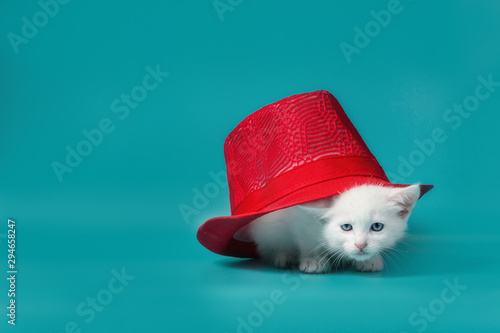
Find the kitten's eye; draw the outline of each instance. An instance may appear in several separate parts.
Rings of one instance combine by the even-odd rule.
[[[380,223],[376,222],[378,223],[373,223],[371,227],[372,230],[375,231],[379,231],[383,229],[384,225],[381,223]]]
[[[342,224],[341,227],[344,231],[348,231],[352,230],[352,225],[350,224]]]

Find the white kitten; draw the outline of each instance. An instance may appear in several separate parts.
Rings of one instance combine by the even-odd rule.
[[[411,212],[420,195],[420,186],[417,184],[400,188],[371,185],[361,185],[330,198],[322,199],[301,205],[294,206],[269,213],[253,221],[248,227],[251,236],[257,245],[259,254],[279,267],[298,265],[301,271],[309,273],[321,273],[330,270],[331,266],[347,261],[353,263],[355,268],[360,271],[378,271],[383,268],[382,253],[393,248],[404,235]]]

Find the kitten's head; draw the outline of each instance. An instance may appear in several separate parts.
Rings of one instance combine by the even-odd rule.
[[[407,227],[407,222],[413,208],[420,195],[420,188],[417,184],[406,187],[398,188],[369,185],[364,185],[355,187],[334,197],[333,201],[328,208],[323,209],[320,219],[324,224],[323,236],[326,243],[332,250],[345,254],[348,258],[358,261],[365,261],[385,250],[393,248],[399,240],[403,237]]]

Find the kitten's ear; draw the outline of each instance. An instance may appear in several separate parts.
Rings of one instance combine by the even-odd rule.
[[[326,214],[333,205],[335,197],[327,197],[329,198],[324,198],[313,201],[307,202],[296,206],[305,212],[315,217],[319,222],[323,224],[327,222]]]
[[[415,184],[407,187],[399,188],[394,188],[392,192],[389,197],[389,200],[395,203],[399,206],[400,210],[399,209],[398,215],[403,218],[408,216],[411,212],[420,196],[420,188],[419,184]]]

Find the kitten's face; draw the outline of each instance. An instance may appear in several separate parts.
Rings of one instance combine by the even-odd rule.
[[[369,185],[356,187],[337,196],[331,207],[327,209],[322,219],[325,224],[323,237],[331,249],[353,260],[360,261],[365,261],[384,251],[393,248],[404,235],[407,227],[407,220],[420,194],[419,185],[414,185],[404,188],[391,188]]]

